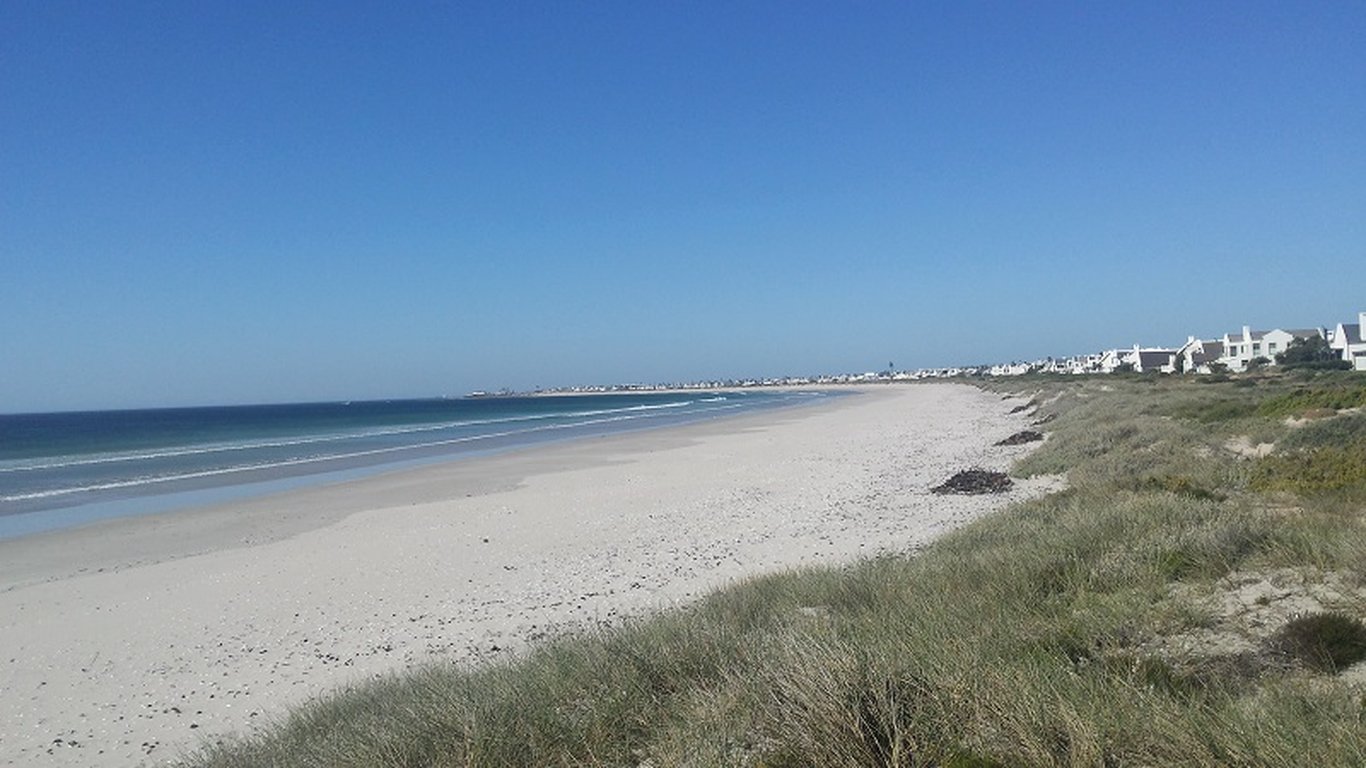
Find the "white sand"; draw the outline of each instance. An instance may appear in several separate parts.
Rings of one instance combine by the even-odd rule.
[[[663,607],[748,575],[812,563],[839,564],[883,551],[906,551],[973,517],[1053,486],[1053,480],[1030,481],[999,497],[943,497],[927,489],[968,465],[1004,468],[1028,448],[994,448],[990,444],[1023,427],[1027,417],[1006,415],[1013,403],[960,384],[885,387],[820,405],[666,430],[594,439],[402,472],[212,509],[124,520],[0,545],[0,764],[31,766],[124,766],[170,759],[207,736],[245,731],[301,701],[344,684],[434,658],[469,659],[511,652],[546,632]]]

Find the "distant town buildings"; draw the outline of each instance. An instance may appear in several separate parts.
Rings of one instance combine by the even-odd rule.
[[[1217,339],[1205,339],[1189,336],[1184,344],[1174,348],[1136,345],[1075,356],[954,369],[962,373],[991,376],[1008,376],[1029,373],[1089,374],[1123,372],[1149,372],[1207,374],[1219,371],[1240,372],[1259,365],[1276,366],[1276,356],[1284,352],[1297,340],[1322,339],[1345,361],[1358,371],[1366,371],[1366,312],[1360,312],[1355,323],[1338,323],[1335,328],[1306,328],[1255,330],[1248,326]],[[944,375],[941,371],[951,369],[938,369],[934,371],[919,371],[911,374],[914,379]]]
[[[1191,335],[1184,344],[1176,348],[1134,346],[1067,358],[1050,358],[1027,364],[1014,363],[1008,366],[989,366],[984,375],[1016,375],[1028,372],[1089,373],[1112,373],[1117,371],[1208,374],[1217,370],[1240,372],[1259,365],[1276,366],[1276,356],[1284,352],[1295,342],[1317,338],[1325,340],[1330,348],[1357,370],[1366,372],[1366,312],[1360,312],[1355,323],[1340,323],[1334,328],[1308,328],[1256,330],[1244,325],[1240,331],[1223,334],[1223,338],[1203,340]]]
[[[1103,374],[1119,372],[1208,374],[1221,371],[1240,372],[1260,365],[1275,366],[1277,357],[1298,340],[1323,339],[1327,346],[1357,371],[1366,371],[1366,311],[1359,313],[1355,323],[1338,323],[1335,327],[1259,330],[1244,325],[1240,331],[1227,333],[1217,339],[1201,339],[1192,335],[1179,347],[1146,347],[1139,344],[1086,354],[1029,361],[897,371],[890,366],[886,370],[853,374],[730,379],[677,383],[590,385],[537,390],[546,394],[573,393],[643,392],[669,390],[706,390],[759,387],[868,384],[968,376],[1014,376],[1028,373],[1083,374]]]

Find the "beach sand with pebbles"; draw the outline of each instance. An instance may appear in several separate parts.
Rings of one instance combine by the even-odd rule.
[[[928,490],[959,469],[976,466],[1002,470],[1031,447],[992,446],[1028,423],[1028,415],[1007,413],[1018,403],[961,384],[881,386],[815,405],[673,428],[587,439],[393,473],[217,507],[107,522],[71,531],[0,542],[0,764],[30,766],[121,766],[164,763],[203,740],[248,730],[338,686],[432,660],[471,661],[508,654],[543,636],[667,607],[746,576],[812,564],[839,564],[880,553],[909,551],[967,520],[1056,486],[1056,479],[1029,480],[998,496],[942,496]]]

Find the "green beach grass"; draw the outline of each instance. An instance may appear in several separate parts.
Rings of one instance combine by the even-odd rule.
[[[919,554],[876,559],[841,569],[806,570],[757,578],[660,616],[543,643],[515,660],[474,667],[434,664],[309,703],[256,735],[203,747],[180,766],[820,766],[1207,766],[1366,765],[1366,675],[1356,662],[1366,657],[1366,414],[1366,377],[1351,373],[1262,374],[1212,382],[1172,376],[1026,377],[982,384],[995,392],[1032,398],[1047,439],[1012,470],[1016,475],[1067,474],[1068,490],[1014,506],[941,538]],[[1257,458],[1238,446],[1275,445]]]

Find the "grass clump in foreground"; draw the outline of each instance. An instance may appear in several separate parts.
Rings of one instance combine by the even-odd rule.
[[[1290,442],[1291,426],[1256,412],[1262,401],[1292,392],[1304,381],[1261,378],[1198,386],[1178,380],[1085,379],[1011,382],[997,388],[1030,394],[1048,419],[1049,439],[1016,466],[1016,475],[1066,471],[1070,490],[1016,506],[943,537],[918,556],[886,557],[838,570],[807,570],[755,579],[664,615],[544,644],[517,660],[471,669],[435,664],[310,703],[255,737],[201,749],[184,766],[673,766],[893,766],[1366,765],[1362,689],[1340,672],[1359,656],[1366,549],[1360,486],[1260,491],[1249,481],[1262,459],[1243,459],[1222,447],[1228,439],[1253,431],[1279,444]],[[1284,590],[1248,592],[1260,583],[1335,584],[1340,602],[1308,615],[1276,613]],[[1201,406],[1226,401],[1247,403],[1226,420],[1200,420]],[[1320,451],[1333,432],[1301,438]],[[1258,617],[1266,632],[1241,623],[1243,614]],[[1247,597],[1242,614],[1218,607]]]
[[[1325,612],[1296,617],[1283,626],[1272,638],[1272,648],[1290,658],[1319,671],[1334,672],[1366,659],[1366,625],[1358,618],[1335,612]]]

